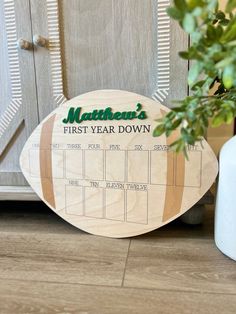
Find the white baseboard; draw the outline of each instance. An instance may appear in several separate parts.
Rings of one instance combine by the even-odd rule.
[[[32,189],[31,187],[27,186],[0,186],[0,200],[6,200],[4,201],[10,200],[15,201],[19,200],[24,201],[39,201],[40,199]]]

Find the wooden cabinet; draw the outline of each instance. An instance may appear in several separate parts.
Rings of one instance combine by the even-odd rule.
[[[0,79],[1,83],[0,96],[0,198],[15,199],[30,199],[35,197],[21,174],[18,161],[19,155],[24,143],[36,125],[50,112],[66,100],[88,91],[99,89],[123,89],[145,95],[158,100],[167,106],[171,106],[171,100],[183,98],[187,93],[186,77],[188,64],[178,58],[178,51],[186,49],[188,42],[187,37],[182,33],[177,24],[169,20],[165,12],[170,0],[28,0],[5,0],[0,3],[0,18],[2,28],[0,46]],[[16,45],[18,38],[22,38],[33,45],[27,50],[21,49]]]
[[[17,40],[22,37],[27,41],[31,42],[32,36],[30,14],[29,1],[25,0],[7,1],[0,1],[0,19],[1,23],[0,42],[0,123],[0,194],[4,197],[6,191],[16,191],[20,192],[27,183],[21,173],[18,160],[24,143],[38,123],[38,112],[35,79],[34,59],[32,50],[20,50],[17,46]]]

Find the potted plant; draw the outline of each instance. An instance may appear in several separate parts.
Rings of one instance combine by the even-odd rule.
[[[192,61],[188,77],[188,83],[191,95],[178,102],[177,106],[168,113],[158,124],[154,132],[154,136],[159,136],[165,133],[168,137],[175,129],[180,128],[180,137],[170,146],[177,152],[182,152],[187,156],[187,145],[193,145],[202,139],[206,133],[208,126],[217,127],[224,123],[231,124],[236,116],[236,16],[234,12],[236,8],[236,0],[228,0],[224,11],[219,9],[219,0],[174,0],[172,6],[167,9],[169,16],[178,21],[180,25],[190,36],[190,45],[187,51],[180,52],[180,57]],[[220,156],[220,170],[215,220],[215,241],[220,250],[232,258],[236,260],[236,156],[236,138],[233,138],[223,146]]]

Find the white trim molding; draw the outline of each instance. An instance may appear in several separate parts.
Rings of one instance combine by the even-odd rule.
[[[63,87],[62,61],[61,57],[60,36],[59,21],[59,17],[58,0],[47,0],[47,9],[48,25],[49,43],[48,47],[50,52],[51,64],[52,81],[53,95],[54,100],[57,106],[61,105],[63,103],[67,100],[64,94]]]
[[[157,74],[156,91],[153,93],[152,98],[161,102],[161,103],[165,100],[168,95],[170,87],[170,40],[171,42],[170,33],[170,19],[166,11],[167,8],[170,4],[170,0],[157,0]]]
[[[4,201],[2,200],[8,201],[12,201],[17,200],[17,201],[21,200],[28,201],[39,201],[40,199],[32,189],[31,187],[27,186],[0,186],[0,201]]]

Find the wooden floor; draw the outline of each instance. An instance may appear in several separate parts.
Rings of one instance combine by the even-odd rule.
[[[93,236],[78,230],[62,220],[40,203],[12,203],[0,202],[0,313],[18,314],[35,313],[84,314],[88,313],[105,314],[121,313],[136,314],[159,313],[190,314],[195,313],[220,314],[236,313],[236,263],[226,257],[216,249],[213,239],[213,210],[209,206],[203,225],[196,227],[187,226],[178,221],[146,235],[130,239],[120,240]]]

